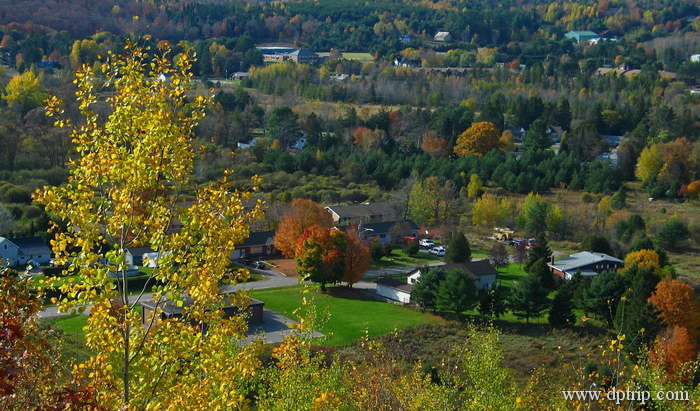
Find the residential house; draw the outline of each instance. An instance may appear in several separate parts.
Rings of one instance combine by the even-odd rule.
[[[291,146],[292,149],[300,150],[304,150],[308,142],[307,138],[306,137],[302,137],[298,139],[297,140],[294,145]]]
[[[125,254],[125,259],[128,265],[142,266],[144,261],[144,256],[147,254],[154,253],[154,250],[149,247],[134,247],[130,248],[127,248]]]
[[[690,56],[690,61],[693,62],[700,62],[700,54],[694,54]]]
[[[462,263],[445,264],[432,267],[438,267],[447,271],[457,269],[465,272],[474,280],[476,285],[479,290],[488,289],[496,282],[498,272],[496,268],[492,266],[490,262],[484,259],[485,260],[474,261]],[[426,268],[416,268],[416,269],[408,273],[407,281],[411,284],[415,284],[421,276],[421,271]]]
[[[405,237],[416,237],[418,234],[419,228],[416,224],[409,220],[402,221],[393,221],[370,223],[364,224],[366,223],[359,224],[357,228],[359,232],[360,236],[363,241],[376,241],[381,244],[388,244],[397,239],[392,238],[392,234],[397,234],[402,242]],[[346,228],[349,226],[344,226],[342,228]]]
[[[412,40],[411,35],[407,34],[402,34],[400,35],[399,36],[399,41],[404,44],[407,44],[411,42]]]
[[[405,304],[409,304],[413,285],[409,284],[389,278],[383,277],[377,280],[377,287],[376,289],[377,295]]]
[[[451,32],[441,31],[434,35],[434,41],[439,42],[447,43],[452,41],[453,39],[450,33]]]
[[[239,140],[237,144],[237,148],[242,149],[252,147],[256,144],[258,140],[256,136],[252,138]]]
[[[548,126],[546,130],[547,135],[549,136],[552,143],[559,143],[564,132],[563,128],[560,126]]]
[[[312,51],[304,49],[298,49],[293,52],[288,54],[290,60],[300,64],[314,64],[322,62],[325,59],[316,53]]]
[[[192,300],[185,296],[183,303],[179,305],[168,299],[164,299],[157,303],[153,301],[146,301],[141,303],[143,308],[142,313],[142,324],[148,324],[152,321],[155,313],[155,321],[162,321],[182,317],[184,308],[192,304]],[[249,325],[258,324],[263,323],[263,318],[264,302],[250,298],[250,303],[246,309],[246,318]],[[234,304],[230,300],[225,297],[221,307],[225,319],[240,313],[241,309],[240,305]]]
[[[522,142],[525,137],[526,133],[526,131],[523,127],[509,126],[505,128],[510,131],[513,136],[515,142]]]
[[[407,59],[401,56],[399,56],[394,59],[393,65],[396,67],[407,67],[414,68],[421,67],[421,63],[422,64],[420,59],[415,60]]]
[[[584,276],[594,276],[604,271],[616,270],[623,266],[624,262],[621,260],[606,254],[587,251],[571,254],[569,257],[556,261],[551,261],[548,266],[551,272],[555,275],[567,280],[571,280],[578,271]]]
[[[231,259],[236,260],[242,258],[279,255],[281,253],[274,246],[274,239],[275,231],[259,231],[257,232],[251,232],[248,238],[242,243],[236,246],[236,249],[232,252]]]
[[[564,34],[565,38],[569,38],[573,39],[578,43],[586,42],[592,40],[598,39],[599,35],[594,32],[590,31],[570,31]]]
[[[14,266],[19,265],[24,265],[31,261],[34,265],[46,264],[50,262],[52,252],[49,247],[45,244],[44,240],[38,237],[18,238],[10,238],[0,237],[0,265]]]
[[[324,207],[331,214],[334,224],[344,225],[351,223],[365,223],[386,221],[392,218],[395,213],[392,206],[386,202],[378,202],[374,203],[366,203],[346,205],[337,205]]]

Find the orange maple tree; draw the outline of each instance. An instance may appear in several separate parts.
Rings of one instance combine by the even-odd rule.
[[[649,300],[659,311],[659,316],[665,324],[672,326],[676,325],[687,328],[694,342],[700,341],[700,302],[696,296],[693,287],[680,281],[671,279],[665,279],[657,284],[656,288]]]
[[[426,133],[421,144],[421,149],[432,157],[437,158],[447,157],[449,154],[449,146],[448,141],[444,139],[436,136],[434,132],[430,131],[431,132]]]
[[[470,127],[458,136],[457,142],[454,148],[455,154],[462,156],[470,154],[478,156],[483,156],[491,150],[498,147],[501,132],[496,125],[490,122],[477,122]]]
[[[313,226],[305,229],[299,238],[295,248],[297,270],[302,278],[322,284],[320,289],[324,290],[327,283],[336,283],[342,279],[345,267],[344,256],[347,246],[347,235],[341,231],[318,226]]]
[[[359,281],[363,277],[364,273],[369,267],[371,257],[371,253],[368,245],[361,240],[357,226],[353,225],[346,231],[347,239],[347,246],[344,260],[345,270],[343,276],[343,281],[347,282],[350,286]]]
[[[653,346],[649,352],[649,357],[651,364],[664,370],[671,379],[686,382],[693,376],[692,368],[689,364],[696,359],[697,353],[697,346],[693,341],[687,329],[681,326],[673,325],[665,330],[657,336]]]
[[[296,255],[295,249],[299,238],[307,227],[318,226],[327,228],[331,227],[333,222],[330,213],[318,204],[310,200],[302,199],[295,199],[281,219],[274,238],[274,245],[278,249],[288,258],[294,258]]]

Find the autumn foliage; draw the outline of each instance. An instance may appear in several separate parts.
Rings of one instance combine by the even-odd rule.
[[[695,360],[697,355],[697,345],[692,339],[687,329],[678,325],[673,325],[658,335],[652,348],[649,353],[649,358],[652,364],[658,368],[662,368],[671,379],[687,382],[693,375],[691,362]]]
[[[658,283],[654,292],[648,301],[658,309],[658,315],[664,323],[670,326],[678,325],[687,328],[691,336],[695,342],[700,341],[700,302],[696,296],[692,286],[680,281],[671,279],[667,279]]]
[[[306,228],[317,226],[328,228],[332,226],[332,219],[328,211],[313,201],[304,199],[296,199],[292,201],[289,209],[282,217],[275,235],[275,247],[281,251],[287,258],[295,258],[298,240]]]
[[[354,143],[365,153],[367,153],[374,149],[378,148],[381,144],[384,139],[385,135],[383,130],[376,129],[372,130],[365,127],[357,127],[353,133]]]
[[[501,132],[496,125],[490,122],[476,122],[461,134],[458,137],[456,145],[454,149],[455,154],[462,156],[470,154],[478,156],[483,156],[491,150],[498,147],[501,134]]]
[[[629,267],[635,264],[641,269],[649,270],[657,275],[661,272],[660,257],[656,251],[645,249],[642,250],[631,252],[625,257],[624,263],[624,267]],[[621,268],[621,271],[624,275],[625,268]]]
[[[369,265],[370,253],[367,245],[361,243],[358,236],[351,231],[350,235],[342,231],[319,226],[313,226],[304,230],[296,245],[295,255],[299,274],[312,281],[320,283],[323,290],[327,283],[335,283],[342,280],[352,284],[358,281]]]
[[[434,132],[430,133],[426,133],[421,144],[421,149],[427,153],[431,156],[435,158],[441,158],[449,156],[449,146],[447,140],[441,138],[434,135]]]

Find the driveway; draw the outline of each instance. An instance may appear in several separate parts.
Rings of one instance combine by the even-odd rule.
[[[247,268],[251,271],[254,271],[261,274],[265,279],[256,281],[238,284],[234,286],[227,286],[222,288],[222,291],[230,292],[240,290],[249,290],[275,288],[296,285],[298,284],[298,279],[294,277],[288,277],[283,275],[272,270],[262,270]],[[69,315],[69,313],[59,313],[56,306],[50,306],[44,308],[39,314],[39,318],[48,318]],[[148,301],[153,298],[153,294],[147,293],[141,297],[140,301]],[[89,314],[89,308],[82,313],[85,315]]]

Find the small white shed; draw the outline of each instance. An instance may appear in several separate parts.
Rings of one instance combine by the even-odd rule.
[[[410,304],[410,297],[413,286],[414,285],[405,283],[389,278],[380,278],[377,282],[377,294],[383,297],[406,304]]]

